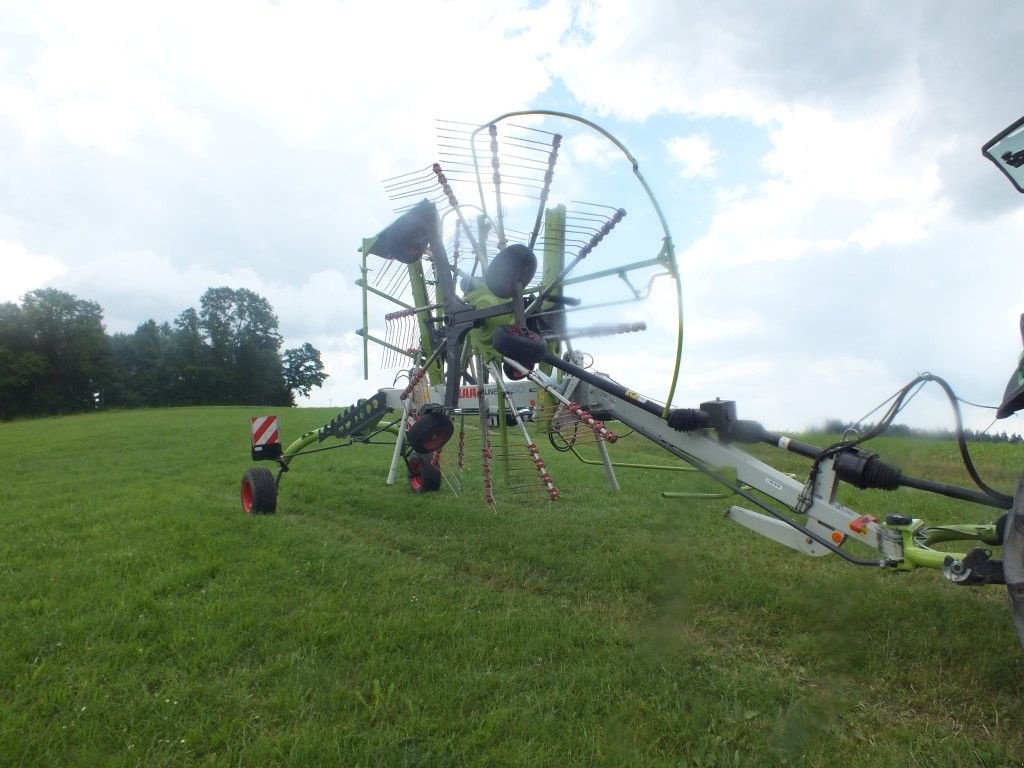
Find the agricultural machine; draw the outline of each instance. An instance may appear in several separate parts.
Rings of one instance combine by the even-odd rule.
[[[275,512],[280,481],[298,456],[354,444],[385,443],[390,449],[389,485],[402,469],[412,492],[475,493],[492,508],[507,500],[554,502],[561,494],[538,445],[575,453],[583,442],[595,447],[608,487],[618,489],[613,451],[619,429],[641,436],[722,485],[741,502],[728,507],[727,517],[748,529],[810,556],[837,555],[852,564],[898,570],[931,568],[958,585],[1007,585],[1017,635],[1024,644],[1024,478],[1012,496],[989,487],[975,469],[964,437],[956,394],[942,378],[920,375],[894,395],[876,426],[823,448],[770,432],[758,422],[739,418],[735,401],[713,399],[688,408],[672,406],[680,368],[683,335],[680,277],[668,224],[634,157],[618,139],[586,119],[550,110],[509,113],[480,125],[438,122],[439,162],[384,182],[399,218],[360,248],[363,321],[364,378],[368,378],[371,344],[382,352],[382,367],[396,372],[392,383],[285,446],[273,416],[252,419],[252,458],[276,463],[276,473],[261,467],[245,471],[241,487],[242,509],[255,515]],[[919,387],[934,382],[947,394],[956,418],[958,447],[974,488],[911,476],[864,447],[886,429]],[[863,489],[911,488],[991,509],[992,523],[936,525],[897,512],[879,520],[836,501],[842,482]],[[650,324],[676,342],[666,397],[656,401],[598,371],[579,340],[599,345],[604,356],[630,355],[636,335]],[[1024,193],[1024,117],[984,145],[983,152]],[[580,200],[580,165],[599,164],[609,178],[608,190],[587,186],[587,194],[633,190],[640,212]],[[810,471],[800,480],[752,456],[742,445],[766,444],[808,459]],[[1001,419],[1024,407],[1024,354],[997,411]],[[370,326],[370,316],[384,319],[382,328]]]

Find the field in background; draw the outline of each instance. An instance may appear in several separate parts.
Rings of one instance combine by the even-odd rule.
[[[708,489],[691,475],[650,470],[621,471],[622,494],[609,494],[600,471],[541,446],[564,497],[558,502],[486,509],[476,496],[412,495],[404,484],[384,486],[390,448],[358,445],[297,460],[283,482],[278,515],[246,518],[240,511],[237,486],[248,459],[248,408],[204,408],[113,413],[0,424],[0,621],[0,765],[761,766],[1007,766],[1024,764],[1024,656],[1012,628],[1003,587],[959,589],[932,572],[886,573],[792,553],[721,518],[728,501],[663,499],[660,490]],[[915,440],[881,440],[873,447],[912,474],[963,482],[955,445]],[[956,504],[915,492],[851,492],[841,500],[878,516],[897,510],[939,522],[960,515]],[[1012,493],[1024,464],[1020,446],[981,445],[975,455],[986,481]],[[298,409],[280,413],[285,441],[325,422],[335,410]],[[619,460],[670,461],[633,439],[614,447]],[[764,451],[784,468],[804,472],[806,461]]]

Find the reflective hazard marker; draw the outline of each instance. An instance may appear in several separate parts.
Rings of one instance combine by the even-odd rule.
[[[253,460],[259,460],[276,459],[282,455],[282,449],[278,424],[278,418],[274,416],[259,416],[250,418],[251,428],[251,434],[252,456]]]

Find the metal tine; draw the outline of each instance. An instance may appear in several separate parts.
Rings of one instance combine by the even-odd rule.
[[[472,145],[468,142],[460,144],[446,143],[438,143],[437,153],[441,155],[446,154],[469,159],[473,158]]]
[[[616,208],[602,205],[603,206],[593,206],[600,210],[586,210],[575,208],[567,208],[567,218],[576,218],[592,220],[597,219],[602,221],[606,221],[614,216],[618,209]],[[575,201],[571,201],[571,205],[580,205]],[[605,211],[611,211],[611,213],[605,213]]]
[[[399,271],[394,274],[386,287],[382,287],[383,291],[393,297],[405,297],[410,293],[408,277]]]
[[[520,190],[538,190],[542,188],[540,182],[534,183],[529,183],[528,181],[520,179],[515,179],[501,186],[503,191],[506,185],[510,188]],[[494,191],[495,187],[492,185],[485,185],[485,190]],[[528,193],[521,192],[520,191],[520,195]],[[537,196],[536,194],[532,194],[533,198]]]
[[[518,175],[513,175],[505,174],[502,178],[503,185],[505,182],[513,184],[527,182],[524,186],[541,185],[543,182],[543,178],[537,178],[532,176]],[[510,165],[506,167],[516,168],[517,166]]]
[[[390,193],[394,192],[396,193],[407,188],[421,186],[430,182],[433,177],[429,174],[421,174],[414,177],[407,177],[398,183],[390,184],[385,186],[385,190]]]
[[[420,181],[414,185],[408,185],[398,189],[388,191],[389,199],[394,200],[403,199],[412,195],[425,194],[433,190],[434,186],[428,179],[427,181]]]
[[[589,201],[571,200],[570,203],[574,205],[578,205],[596,208],[600,208],[616,212],[620,209],[616,206]]]
[[[417,337],[418,333],[418,319],[414,316],[409,316],[405,325],[405,343],[403,348],[415,355],[416,351],[420,347],[420,343]]]
[[[534,226],[529,237],[528,246],[532,251],[535,247],[541,228],[545,208],[548,199],[556,162],[562,138],[560,134],[551,134],[549,145],[548,154],[544,168],[543,184],[540,192]]]
[[[478,124],[464,123],[458,123],[450,121],[434,121],[438,123],[445,123],[445,125],[439,125],[434,129],[439,140],[452,141],[460,142],[462,147],[468,150],[473,145],[473,133],[480,127]],[[466,126],[465,129],[461,129],[448,126]],[[483,148],[487,145],[480,145]]]
[[[504,227],[504,214],[501,196],[501,184],[500,157],[497,126],[494,122],[488,126],[488,133],[490,140],[489,144],[491,159],[493,192],[495,200],[495,213],[493,218],[496,229],[499,251],[505,248],[507,242]]]
[[[422,169],[418,169],[383,179],[381,182],[386,187],[392,183],[408,177],[429,172],[429,167]]]
[[[432,164],[432,171],[434,175],[436,184],[439,185],[447,201],[450,208],[456,215],[460,226],[470,243],[475,257],[479,251],[477,244],[469,225],[464,216],[461,208],[452,188],[444,171],[439,163]]]
[[[510,134],[504,137],[503,141],[508,145],[517,146],[528,149],[537,149],[537,151],[544,151],[538,147],[545,147],[550,146],[551,138],[545,140],[533,139]],[[552,137],[558,134],[550,133],[548,135]],[[532,145],[537,145],[537,147],[531,146]]]
[[[444,194],[437,194],[432,197],[427,197],[428,200],[436,205],[443,202],[448,203],[443,195]],[[393,210],[397,213],[404,213],[415,207],[416,203],[411,203],[396,208]],[[410,196],[404,196],[407,198]]]
[[[445,159],[445,166],[450,169],[452,166],[470,169],[474,169],[477,167],[471,162],[460,162],[457,160],[453,160]],[[471,159],[471,156],[451,153],[440,152],[439,156],[446,158],[464,158],[468,160]]]
[[[453,134],[445,136],[444,138],[462,143],[464,147],[471,150],[475,146],[479,149],[486,149],[486,140],[482,134],[478,133],[474,140],[472,131],[461,134]]]
[[[407,189],[429,185],[433,177],[431,173],[422,173],[415,176],[408,176],[404,177],[399,181],[384,185],[384,189],[388,195],[400,195],[402,191]]]
[[[551,151],[550,144],[547,148],[547,153],[535,147],[529,146],[523,146],[513,143],[506,143],[501,146],[503,155],[503,159],[514,160],[527,164],[533,167],[545,168],[548,164],[548,160],[547,156]],[[521,155],[516,152],[517,150],[536,154],[532,155]]]
[[[372,280],[372,284],[377,287],[381,286],[391,273],[396,262],[389,260],[384,260],[382,268],[376,272]]]
[[[535,248],[543,217],[543,211],[550,185],[553,162],[561,137],[556,134],[515,124],[511,127],[551,137],[541,140],[515,133],[506,133],[502,138],[502,165],[524,171],[528,174],[503,174],[499,180],[496,176],[494,193],[500,209],[500,198],[502,191],[497,185],[499,181],[508,183],[504,190],[506,196],[538,200],[538,208],[532,231],[519,239],[526,242],[531,249]],[[497,169],[497,159],[495,155],[494,129],[492,127],[492,165]],[[504,246],[505,238],[499,236],[499,249]],[[547,155],[541,160],[539,155]]]
[[[525,230],[518,229],[512,228],[508,228],[507,231],[518,235],[526,235],[529,233]]]
[[[505,144],[503,147],[506,157],[543,167],[547,166],[546,152],[540,149],[532,147],[523,147],[513,144]],[[517,150],[520,149],[536,154],[532,155],[515,154],[512,150]],[[546,150],[550,153],[550,144]]]
[[[518,163],[504,162],[503,163],[511,166],[524,167],[543,172],[548,167],[547,158],[542,160],[530,157],[512,154],[508,154],[504,156],[506,161],[518,160]]]
[[[600,227],[591,228],[575,227],[568,227],[567,225],[566,230],[567,234],[572,234],[577,242],[589,240],[590,238],[600,230]]]
[[[517,123],[510,123],[508,126],[536,133],[540,133],[550,135],[554,135],[554,132],[549,130],[525,124]]]
[[[526,315],[532,315],[541,309],[544,300],[589,254],[593,252],[625,217],[627,213],[624,209],[620,208],[605,222],[579,250],[573,260],[561,270],[559,274],[553,278],[549,284],[545,286],[526,309]]]
[[[538,199],[536,192],[504,190],[502,194],[507,196],[534,200]],[[529,187],[524,189],[530,189]]]
[[[405,265],[399,262],[392,262],[396,268],[392,271],[392,276],[386,292],[395,297],[402,296],[407,296],[411,293],[410,284],[410,279]]]
[[[435,130],[447,130],[464,133],[468,136],[474,130],[479,127],[478,123],[459,121],[442,118],[435,118],[435,123],[440,125]],[[465,126],[461,129],[454,127],[448,128],[447,126]]]
[[[605,216],[596,217],[573,215],[566,215],[567,225],[571,225],[579,230],[599,229],[612,218]]]
[[[584,213],[573,211],[569,211],[566,216],[566,220],[585,222],[606,222],[610,217],[604,214],[590,213]]]
[[[433,185],[429,185],[413,189],[397,195],[389,195],[390,200],[395,201],[404,200],[410,198],[417,198],[421,199],[425,197],[429,197],[429,193],[434,191]],[[443,199],[443,197],[431,201],[436,203],[438,200]]]
[[[385,330],[385,344],[383,347],[382,362],[382,368],[387,369],[395,367],[398,357],[395,347],[405,348],[402,345],[404,335],[401,331],[400,322],[386,319]]]

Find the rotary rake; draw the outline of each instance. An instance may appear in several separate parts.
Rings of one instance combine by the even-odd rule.
[[[690,408],[672,407],[683,348],[679,270],[666,220],[635,159],[617,139],[584,118],[550,111],[508,113],[480,125],[438,122],[439,162],[387,180],[384,185],[399,218],[362,244],[360,287],[363,293],[364,376],[368,377],[371,345],[379,349],[382,368],[396,372],[393,383],[285,447],[267,437],[266,423],[253,424],[253,458],[277,461],[278,473],[251,468],[242,479],[242,502],[246,513],[274,512],[279,482],[295,457],[328,438],[393,445],[387,483],[394,483],[403,463],[411,490],[477,494],[486,505],[559,500],[560,490],[541,454],[540,444],[571,452],[584,443],[595,445],[610,489],[619,488],[610,450],[619,428],[631,430],[719,483],[742,501],[728,508],[728,519],[809,556],[837,555],[851,564],[903,571],[929,567],[959,585],[1006,584],[1018,635],[1024,644],[1024,478],[1013,496],[986,486],[973,465],[961,430],[957,398],[945,380],[927,374],[897,392],[887,415],[868,434],[822,448],[770,432],[757,422],[738,418],[736,403],[715,398]],[[956,413],[960,451],[975,488],[909,476],[862,446],[889,426],[916,388],[931,381],[944,388]],[[651,320],[676,330],[674,371],[665,397],[655,401],[595,370],[575,341],[598,338],[604,355],[613,355]],[[896,512],[881,520],[838,503],[837,494],[842,482],[864,489],[913,488],[993,510],[994,522],[935,526]],[[640,211],[582,201],[580,165],[587,157],[622,169],[607,190],[639,189]],[[984,146],[983,151],[1021,189],[1023,118]],[[802,456],[811,463],[806,477],[799,480],[751,456],[739,446],[760,443]],[[1024,355],[997,414],[1002,418],[1024,407]],[[370,315],[383,319],[383,328],[370,326]]]

